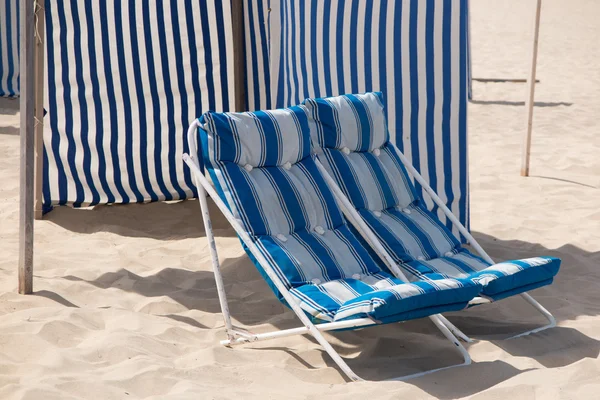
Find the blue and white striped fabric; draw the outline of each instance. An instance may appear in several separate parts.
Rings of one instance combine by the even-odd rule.
[[[233,102],[233,62],[231,42],[231,12],[229,0],[170,1],[166,0],[109,0],[105,1],[81,0],[48,0],[46,4],[47,70],[46,110],[44,137],[44,174],[43,193],[45,210],[55,205],[81,206],[108,203],[125,203],[180,199],[196,196],[190,173],[181,163],[181,155],[188,150],[184,133],[192,120],[207,110],[228,110]]]
[[[20,28],[19,11],[19,0],[0,0],[0,97],[13,97],[19,95],[19,32]]]
[[[467,156],[467,0],[364,0],[271,0],[269,53],[274,107],[281,107],[297,104],[307,97],[313,98],[371,91],[382,91],[385,99],[392,143],[396,144],[410,160],[464,225],[469,226],[468,204],[469,200]],[[428,208],[452,230],[451,224],[428,197],[424,196]],[[459,238],[459,232],[454,228],[453,234]],[[417,184],[417,192],[421,195],[422,189]]]
[[[416,280],[449,277],[474,280],[483,286],[482,295],[495,300],[551,283],[560,266],[560,260],[549,257],[544,257],[501,263],[493,266],[462,248],[459,242],[439,219],[429,211],[419,195],[398,156],[397,149],[389,142],[381,93],[356,94],[329,98],[304,100],[311,119],[314,147],[319,159],[396,262]]]
[[[297,106],[284,109],[242,113],[206,113],[201,118],[200,141],[203,159],[220,196],[269,262],[278,277],[290,292],[303,310],[320,322],[367,316],[381,322],[395,321],[420,317],[439,312],[464,308],[480,289],[479,284],[452,278],[425,282],[405,283],[384,272],[347,226],[331,192],[317,168],[311,151],[309,118],[304,107]],[[281,300],[281,295],[259,265],[257,266]]]

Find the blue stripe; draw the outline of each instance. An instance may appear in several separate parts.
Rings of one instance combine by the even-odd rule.
[[[350,40],[350,58],[344,61],[350,65],[351,93],[358,93],[359,90],[358,85],[358,65],[359,59],[357,54],[358,38],[358,9],[359,1],[352,1],[351,8],[349,32]],[[344,94],[345,92],[340,92],[340,94]],[[345,32],[345,29],[341,30]]]
[[[52,132],[58,132],[57,103],[57,87],[56,83],[58,79],[55,67],[60,60],[55,60],[54,41],[49,39],[47,44],[48,58],[47,65],[48,73],[48,105],[50,125]],[[60,204],[62,199],[67,199],[67,194],[66,176],[63,161],[59,156],[60,136],[57,134],[53,134],[50,141],[50,146],[55,157],[58,177],[58,203]],[[49,2],[46,6],[46,19],[47,37],[52,37],[54,23],[52,17],[52,6]],[[47,201],[50,203],[50,196]]]
[[[180,110],[175,110],[174,99],[174,94],[171,85],[171,74],[169,64],[169,59],[172,55],[172,49],[167,46],[166,32],[165,29],[158,29],[158,37],[161,55],[162,73],[162,79],[167,108],[166,109],[167,114],[168,148],[167,156],[168,158],[167,166],[171,183],[179,198],[185,198],[185,193],[179,184],[176,173],[176,169],[175,164],[181,162],[180,155],[175,154],[176,149],[175,130],[176,132],[175,117],[175,112]],[[158,27],[165,27],[165,22],[164,9],[163,0],[156,0],[157,23]],[[176,43],[178,38],[174,36]]]
[[[7,90],[9,95],[14,96],[17,92],[17,88],[14,89],[12,79],[15,73],[19,73],[15,69],[15,62],[10,60],[13,58],[13,45],[12,30],[10,25],[6,31],[8,60],[7,81]],[[11,1],[9,0],[5,2],[6,6],[6,18],[12,26],[12,20]],[[18,14],[19,5],[15,3],[15,12]],[[17,19],[17,25],[20,26],[20,21],[21,20]],[[2,76],[0,73],[0,79]]]
[[[124,38],[122,15],[122,5],[121,0],[114,0],[114,7],[117,57],[119,68],[119,74],[123,109],[125,118],[131,118],[132,113],[132,109],[127,72],[127,64],[125,59]],[[138,149],[133,150],[133,127],[131,123],[125,123],[125,149],[126,155],[125,159],[128,175],[128,183],[130,188],[133,192],[137,202],[143,201],[144,197],[138,188],[135,176],[134,158]],[[85,87],[82,81],[81,87]]]
[[[113,174],[112,179],[121,197],[120,201],[127,204],[130,200],[123,186],[120,171],[120,164],[118,152],[119,132],[116,98],[111,66],[112,65],[111,54],[109,47],[110,44],[108,32],[109,22],[107,18],[107,7],[106,3],[101,3],[100,8],[101,30],[104,61],[104,73],[106,81],[106,88],[107,90],[110,119],[110,148],[112,160]],[[68,64],[68,58],[63,64]]]
[[[443,7],[443,19],[442,38],[443,90],[446,97],[451,99],[452,87],[451,65],[452,61],[452,44],[451,40],[452,26],[452,0],[444,0]],[[447,150],[443,152],[443,166],[446,177],[445,181],[444,190],[447,200],[447,206],[451,207],[455,198],[452,184],[454,180],[447,176],[452,174],[452,160],[451,135],[447,134],[442,135],[443,148]],[[451,101],[444,101],[442,107],[442,132],[451,132]],[[452,222],[447,219],[446,224],[447,229],[452,229]],[[465,221],[459,216],[461,223]]]
[[[369,116],[369,110],[362,101],[361,101],[354,95],[348,95],[347,97],[350,101],[353,107],[356,111],[356,115],[360,123],[360,132],[359,145],[360,147],[356,150],[363,151],[368,151],[370,147],[370,138],[372,137],[371,126],[368,116]]]
[[[200,8],[200,25],[202,32],[204,54],[206,69],[206,76],[211,78],[207,80],[207,88],[206,93],[208,96],[209,105],[204,105],[204,110],[202,111],[214,110],[216,104],[214,83],[212,78],[214,73],[213,67],[214,65],[212,51],[213,51],[210,36],[209,24],[211,23],[208,17],[208,12],[205,6],[201,3]]]
[[[96,126],[95,135],[94,151],[97,152],[98,162],[98,174],[102,190],[107,197],[107,203],[115,203],[115,196],[109,188],[107,177],[105,154],[103,144],[104,132],[103,101],[100,94],[101,90],[98,75],[98,65],[96,57],[96,43],[93,23],[92,6],[92,0],[86,0],[84,8],[85,12],[85,20],[87,28],[88,44],[88,51],[91,87],[92,97],[93,99],[92,104],[94,109]],[[54,56],[53,52],[50,47],[52,40],[47,41],[48,48],[47,52],[48,56],[48,68],[50,65],[50,57]],[[54,125],[51,129],[53,138],[58,136],[58,129]],[[55,82],[48,73],[48,83],[56,89]],[[51,19],[51,11],[46,11],[46,25]],[[47,38],[51,38],[52,27],[47,27]],[[50,119],[56,118],[55,114],[50,108],[49,113]],[[60,158],[58,153],[54,152],[54,156],[57,160]],[[59,182],[59,190],[62,185]]]
[[[259,111],[254,114],[258,120],[257,123],[262,129],[266,131],[263,149],[263,163],[266,165],[277,165],[279,152],[278,149],[278,137],[275,133],[280,129],[275,126],[276,121],[263,111]]]
[[[9,32],[12,28],[12,24],[9,18],[3,16],[3,20],[0,23],[6,24],[7,29],[0,30],[0,59],[3,52],[2,42],[1,38],[6,30],[7,40],[8,41]],[[8,92],[8,89],[5,89],[2,85],[2,79],[4,75],[4,67],[3,62],[0,62],[0,96],[11,96],[12,94]],[[10,56],[9,63],[14,62]]]
[[[78,15],[78,2],[75,0],[71,0],[72,16],[71,14],[73,24],[74,42],[73,47],[75,59],[75,73],[78,90],[79,112],[79,120],[81,124],[80,132],[74,132],[74,134],[80,133],[81,137],[81,141],[83,148],[83,169],[87,185],[92,193],[92,197],[90,205],[98,204],[100,200],[100,196],[95,186],[91,172],[91,149],[89,143],[89,138],[88,107],[84,89],[85,87],[83,73],[83,60],[81,42],[81,24]]]
[[[330,7],[324,7],[323,14],[324,12],[322,25],[323,31],[323,54],[322,54],[324,61],[324,71],[325,87],[326,93],[318,93],[318,97],[328,96],[333,96],[332,79],[332,74],[330,54],[330,43],[327,39],[331,36],[330,29],[330,20],[332,11]],[[314,54],[313,57],[317,57],[319,55]],[[316,52],[316,48],[312,51]]]
[[[371,68],[372,70],[372,64],[370,60],[373,58],[372,53],[371,45],[372,45],[371,39],[373,34],[372,23],[365,23],[364,27],[365,29],[364,35],[362,40],[364,41],[364,50],[365,54],[363,59],[364,61],[363,65],[365,73],[365,89],[368,93],[373,90],[372,79],[373,74]],[[368,6],[367,5],[365,13],[365,21],[372,21],[373,17],[373,8]]]
[[[383,208],[385,209],[392,206],[396,204],[396,201],[394,197],[394,191],[390,181],[389,182],[388,177],[384,170],[382,165],[375,156],[370,153],[362,153],[363,158],[365,162],[369,167],[375,181],[381,188]]]
[[[346,93],[344,81],[346,77],[344,75],[345,62],[350,62],[350,60],[344,60],[343,58],[344,38],[345,30],[343,26],[341,26],[344,20],[345,0],[339,0],[338,4],[337,13],[337,21],[338,23],[336,33],[336,40],[337,62],[336,69],[338,81],[338,85],[337,92],[330,94],[335,95],[342,94]]]
[[[161,149],[163,144],[161,138],[161,130],[163,129],[161,123],[161,111],[159,99],[159,93],[157,83],[163,78],[156,74],[154,56],[153,43],[156,39],[151,31],[150,12],[149,7],[142,7],[146,55],[146,60],[148,68],[148,77],[150,85],[151,113],[153,118],[154,138],[153,154],[154,153],[153,161],[155,166],[155,178],[165,200],[172,200],[173,196],[168,190],[165,184],[162,171],[163,167],[161,160]]]
[[[190,117],[188,113],[189,107],[189,97],[186,89],[185,74],[187,66],[184,66],[183,57],[182,40],[187,39],[181,33],[179,18],[178,2],[171,2],[171,25],[173,30],[175,61],[175,75],[177,79],[177,92],[180,97],[180,108],[181,118],[180,122],[170,133],[174,140],[179,140],[182,145],[183,153],[189,153],[189,149],[188,145],[187,136],[178,134],[178,128],[189,126],[194,116]],[[190,169],[186,167],[183,170],[183,178],[187,187],[192,189],[193,196],[197,198],[197,192],[191,177]],[[174,154],[174,163],[180,163],[181,154]],[[176,171],[176,164],[170,165],[174,174]],[[188,36],[187,40],[196,40]],[[196,63],[192,61],[190,64],[195,65]]]
[[[149,195],[151,201],[156,201],[159,197],[155,191],[149,175],[148,148],[148,143],[147,139],[148,127],[147,109],[145,101],[144,85],[142,79],[141,69],[134,67],[133,70],[137,100],[139,119],[140,143],[138,151],[140,158],[140,165],[143,183],[146,191]],[[129,0],[129,15],[130,35],[132,55],[132,62],[134,66],[141,65],[142,61],[139,52],[139,45],[137,36],[136,1],[137,0]],[[87,11],[91,13],[91,6],[86,6]],[[92,25],[91,14],[88,26]],[[90,55],[94,51],[90,48]],[[99,159],[104,160],[103,155]]]
[[[225,17],[223,13],[223,8],[222,4],[223,0],[220,0],[215,6],[215,15],[217,23],[215,24],[215,21],[210,21],[211,25],[215,25],[217,28],[218,50],[218,58],[219,62],[222,67],[219,69],[222,88],[229,88],[229,79],[226,66],[228,65],[227,48],[227,43],[224,41],[227,36],[225,30],[225,24],[222,22],[225,21]],[[223,110],[229,110],[232,108],[230,102],[228,91],[224,89],[222,99],[222,105]],[[207,6],[205,5],[201,5],[200,9]]]
[[[84,200],[84,194],[82,185],[78,175],[75,163],[75,152],[76,152],[74,135],[81,132],[74,133],[73,128],[73,119],[74,114],[71,99],[71,87],[69,79],[69,63],[65,61],[69,56],[70,46],[67,41],[66,17],[64,7],[64,3],[60,2],[57,5],[59,19],[59,23],[62,27],[60,35],[61,53],[61,57],[63,61],[61,64],[62,70],[62,84],[64,89],[63,96],[63,104],[65,116],[65,134],[68,142],[67,151],[67,161],[74,183],[76,191],[76,196],[72,206],[79,207]],[[65,198],[61,198],[59,204],[65,204],[67,201],[66,195]]]
[[[352,179],[355,175],[350,164],[348,159],[340,151],[327,149],[323,151],[331,161],[330,163],[337,176],[338,182],[343,182],[343,188],[345,193],[349,198],[357,209],[366,208],[367,206],[364,195],[360,189],[360,184],[356,179]]]

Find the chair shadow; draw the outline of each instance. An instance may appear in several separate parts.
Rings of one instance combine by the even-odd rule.
[[[422,320],[330,334],[334,346],[360,376],[377,380],[394,377],[386,374],[401,375],[442,367],[440,360],[461,362],[460,356],[429,320]],[[545,324],[545,319],[518,297],[456,313],[449,313],[448,318],[471,337],[489,339],[511,355],[533,358],[547,368],[567,365],[600,354],[600,342],[572,328],[559,327],[517,339],[497,341],[498,336],[507,336]],[[584,315],[597,316],[600,311],[600,269],[577,269],[582,262],[600,264],[600,253],[593,253],[569,244],[556,249],[548,249],[536,243],[500,239],[478,232],[472,233],[493,258],[511,252],[511,258],[524,258],[536,255],[559,256],[563,261],[561,270],[553,285],[533,291],[533,296],[555,315],[558,322],[572,320]],[[194,200],[172,204],[130,205],[126,207],[111,206],[90,210],[57,209],[50,220],[68,229],[83,233],[109,231],[120,235],[164,239],[204,236],[198,205]],[[82,281],[101,288],[116,288],[148,297],[167,296],[188,309],[217,314],[221,312],[212,272],[166,268],[152,275],[142,276],[126,269],[106,273],[90,281],[71,274],[62,278],[72,281]],[[259,332],[272,329],[285,329],[300,326],[294,314],[277,300],[248,257],[244,253],[238,257],[222,259],[221,268],[232,317],[246,328]],[[439,398],[463,397],[479,392],[523,372],[501,361],[475,363],[471,366],[449,369],[408,381]],[[225,219],[212,205],[217,236],[234,236]],[[193,318],[172,315],[163,316],[197,328],[205,327]],[[158,227],[148,233],[131,227],[136,220],[151,221],[148,225]],[[67,305],[71,302],[47,293],[41,294]],[[464,384],[444,385],[454,380],[464,380]],[[324,355],[327,365],[334,365],[330,358]],[[182,225],[180,221],[198,221]],[[429,335],[427,340],[423,341],[423,334]]]
[[[477,100],[473,99],[469,102],[473,104],[484,105],[491,105],[514,106],[522,106],[526,105],[524,101],[515,101],[493,100]],[[534,102],[534,107],[558,107],[562,106],[569,107],[575,103],[567,102]]]
[[[547,368],[554,368],[566,366],[585,358],[591,358],[596,359],[600,354],[600,341],[594,339],[572,328],[560,327],[555,327],[538,333],[533,336],[525,336],[508,340],[494,341],[494,344],[510,354],[522,357],[526,357],[534,359]]]
[[[104,205],[87,208],[56,207],[43,218],[70,231],[85,234],[91,234],[99,232],[108,232],[127,237],[133,237],[150,238],[160,240],[171,240],[204,237],[205,232],[197,199],[172,202],[163,202],[141,203],[122,205]],[[209,209],[215,236],[235,237],[235,233],[212,200],[208,199]]]
[[[85,282],[102,289],[113,288],[138,294],[149,298],[166,296],[188,309],[217,314],[221,311],[213,273],[209,271],[194,271],[175,268],[164,268],[155,274],[142,276],[125,269],[105,273],[93,280],[87,280],[70,274],[61,278],[73,282]],[[223,259],[220,266],[230,311],[233,318],[245,326],[270,324],[282,329],[298,326],[299,322],[294,322],[294,314],[279,302],[247,256],[243,255],[236,258]],[[195,327],[200,323],[191,318],[172,315],[171,318]],[[256,311],[270,310],[267,313]]]
[[[440,333],[429,320],[423,319],[400,324],[393,324],[364,329],[359,331],[344,331],[326,335],[335,338],[331,341],[333,347],[345,360],[350,368],[362,378],[371,381],[382,381],[439,368],[452,367],[414,378],[408,379],[404,383],[416,386],[437,399],[452,399],[470,396],[488,389],[529,369],[521,370],[501,360],[476,362],[466,366],[457,366],[464,361],[453,347]],[[289,349],[280,347],[259,347],[252,350],[279,350],[284,351],[309,370],[318,370],[318,366],[313,365]],[[324,350],[319,350],[326,365],[337,370],[346,381],[350,381]],[[429,335],[426,342],[421,339],[424,333]],[[307,339],[316,344],[316,340],[306,335]]]

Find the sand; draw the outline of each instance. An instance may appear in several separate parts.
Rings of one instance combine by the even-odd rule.
[[[406,382],[348,383],[323,351],[309,337],[296,337],[230,349],[218,345],[223,336],[223,327],[197,202],[100,207],[89,210],[57,209],[35,224],[35,295],[23,296],[16,294],[18,238],[18,102],[0,99],[0,399],[58,399],[321,398],[368,398],[597,399],[600,388],[600,168],[599,158],[600,54],[597,50],[599,3],[595,0],[566,2],[546,0],[543,9],[537,98],[530,178],[520,178],[520,145],[525,123],[525,84],[474,84],[474,99],[469,109],[472,227],[475,236],[496,260],[542,255],[562,257],[563,267],[554,285],[531,293],[558,318],[558,327],[535,335],[507,341],[501,339],[544,322],[524,301],[516,299],[449,315],[450,320],[479,341],[466,346],[475,361],[471,366],[447,370]],[[374,380],[459,362],[460,358],[427,319],[328,336],[357,372]],[[474,76],[485,78],[526,78],[533,2],[480,0],[472,2]],[[215,210],[215,226],[231,308],[236,324],[257,331],[298,326],[293,314],[278,303],[243,252],[237,238]]]

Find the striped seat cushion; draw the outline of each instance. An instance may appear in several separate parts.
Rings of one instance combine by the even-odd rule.
[[[367,317],[379,322],[390,322],[418,318],[441,312],[459,310],[465,308],[467,302],[476,295],[481,288],[468,280],[438,278],[434,280],[405,283],[386,272],[382,271],[375,274],[362,275],[358,273],[351,278],[342,279],[302,286],[291,290],[292,294],[302,308],[317,320],[324,321],[337,321],[354,318]]]
[[[411,296],[398,294],[416,285],[390,279],[348,227],[310,152],[311,125],[305,108],[300,106],[279,110],[241,113],[206,113],[201,117],[200,142],[205,165],[220,196],[260,250],[284,285],[293,292],[304,310],[318,320],[333,321],[339,308],[352,300],[347,294],[336,298],[335,305],[318,293],[328,292],[322,287],[335,287],[358,276],[370,277],[360,290],[354,292],[354,298],[377,292],[378,288],[393,288],[378,294],[388,306],[374,305],[371,311],[356,307],[346,310],[343,318],[361,315],[378,315],[385,308],[390,316],[396,311],[406,317],[416,310],[427,310],[435,306],[464,307],[479,289],[476,283],[451,280],[454,284],[442,284],[430,285],[419,294],[415,291]],[[249,253],[259,270],[281,300],[282,296],[260,266]],[[390,293],[397,293],[397,300],[392,300]],[[395,302],[404,304],[399,309]]]
[[[519,260],[506,261],[492,265],[480,257],[474,255],[465,248],[460,248],[441,257],[425,260],[415,260],[401,265],[412,277],[420,279],[436,279],[454,277],[460,279],[469,279],[481,285],[482,289],[480,295],[495,301],[550,284],[560,268],[560,259],[552,257],[537,257]]]
[[[550,283],[558,271],[560,260],[549,257],[507,262],[493,266],[465,250],[457,239],[435,214],[431,213],[417,193],[410,177],[401,162],[396,147],[390,142],[385,119],[382,93],[367,93],[319,99],[307,99],[304,103],[308,110],[311,120],[313,145],[318,158],[396,262],[406,270],[414,280],[428,279],[428,274],[433,274],[437,277],[471,278],[484,286],[481,294],[493,299],[498,299],[539,286]]]

